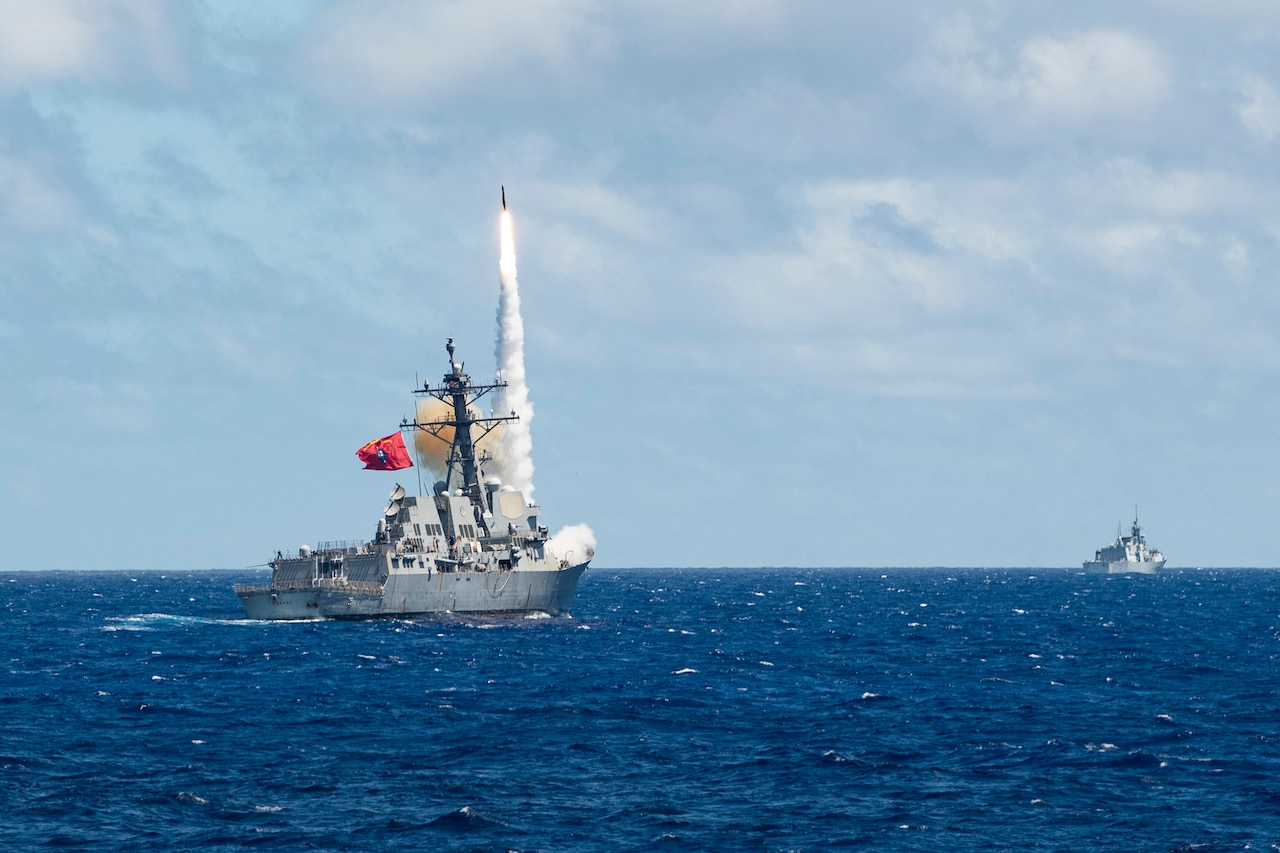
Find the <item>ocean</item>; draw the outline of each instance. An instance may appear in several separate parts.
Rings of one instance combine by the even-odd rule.
[[[1280,572],[1272,570],[1167,570],[1156,576],[1093,576],[1062,569],[590,569],[581,581],[572,618],[435,618],[261,624],[244,619],[231,585],[266,577],[259,571],[128,573],[17,572],[0,575],[4,672],[0,695],[0,850],[826,851],[1203,851],[1280,850]]]

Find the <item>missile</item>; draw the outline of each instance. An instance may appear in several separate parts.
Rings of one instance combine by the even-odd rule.
[[[505,190],[505,186],[501,186],[502,196],[502,206],[504,211],[506,211]]]

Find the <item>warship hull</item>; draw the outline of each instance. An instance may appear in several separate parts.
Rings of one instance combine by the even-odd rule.
[[[443,470],[430,495],[408,495],[404,487],[396,483],[370,540],[327,541],[286,553],[277,549],[269,583],[234,587],[248,617],[265,620],[350,619],[427,614],[511,615],[524,613],[569,614],[580,577],[594,557],[594,536],[585,525],[570,526],[553,538],[541,518],[541,507],[529,501],[524,492],[495,475],[486,476],[484,467],[494,460],[476,444],[498,426],[518,420],[516,414],[480,417],[477,402],[483,395],[508,387],[502,382],[475,386],[457,359],[452,337],[446,344],[450,367],[437,388],[425,383],[413,393],[439,402],[435,417],[405,419],[400,426],[433,449],[447,449]],[[399,432],[366,443],[355,455],[371,470],[397,470],[415,465]]]
[[[1118,528],[1116,540],[1112,544],[1096,550],[1095,559],[1082,563],[1086,573],[1095,574],[1156,574],[1165,564],[1165,558],[1159,550],[1149,547],[1142,533],[1135,505],[1135,515],[1129,536],[1123,536]]]
[[[1084,563],[1085,573],[1094,574],[1156,574],[1165,564],[1165,560],[1153,561],[1130,561],[1119,560],[1115,561],[1091,561]]]
[[[318,582],[312,586],[285,589],[266,585],[241,585],[235,588],[248,616],[255,619],[284,620],[328,618],[351,619],[428,614],[516,615],[524,613],[543,613],[554,616],[569,614],[579,579],[589,564],[584,563],[560,569],[465,571],[426,570],[393,574],[382,584],[366,582]]]

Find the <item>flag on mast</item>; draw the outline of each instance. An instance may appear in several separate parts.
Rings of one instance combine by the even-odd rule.
[[[400,432],[396,432],[388,436],[371,441],[357,451],[358,458],[365,463],[365,470],[396,470],[414,466]]]

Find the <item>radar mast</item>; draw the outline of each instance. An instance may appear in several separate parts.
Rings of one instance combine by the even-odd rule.
[[[429,421],[418,421],[416,411],[414,421],[402,420],[401,430],[423,431],[439,440],[451,444],[447,462],[446,487],[451,491],[460,487],[476,506],[482,507],[484,511],[493,512],[479,481],[479,464],[487,460],[488,456],[477,457],[475,445],[501,423],[519,420],[513,411],[509,416],[480,417],[470,406],[489,392],[506,387],[506,383],[499,380],[491,384],[473,385],[464,370],[464,365],[455,360],[454,339],[449,337],[446,346],[449,357],[449,371],[444,375],[442,387],[432,388],[425,381],[422,388],[413,390],[416,396],[431,396],[452,408],[452,417]],[[445,430],[452,428],[452,439],[445,437]]]

